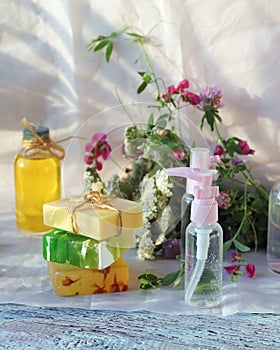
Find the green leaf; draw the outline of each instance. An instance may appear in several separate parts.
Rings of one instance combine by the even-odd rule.
[[[207,110],[205,113],[205,116],[208,124],[209,124],[211,131],[214,131],[214,125],[215,119],[213,113],[211,111]]]
[[[139,276],[138,277],[139,280],[145,280],[149,282],[154,282],[158,280],[158,277],[155,275],[150,273],[147,273],[143,274]]]
[[[125,33],[130,37],[127,40],[131,42],[143,42],[145,39],[145,37],[139,34],[135,33]]]
[[[184,275],[184,273],[185,267],[184,267],[180,269],[177,277],[173,284],[173,288],[176,288],[179,284],[180,283],[182,278]]]
[[[96,52],[100,50],[109,44],[111,41],[106,39],[107,40],[102,41],[94,48],[94,52]]]
[[[234,277],[231,279],[233,282],[233,279],[237,281],[238,283],[240,280],[240,278],[236,275],[230,277]]]
[[[175,282],[178,277],[179,274],[180,276],[180,271],[182,270],[178,270],[178,271],[173,272],[166,275],[162,280],[162,282],[161,280],[163,286],[168,286]]]
[[[146,74],[148,74],[146,72],[142,72],[138,71],[137,73],[142,77]]]
[[[223,251],[224,253],[228,251],[230,248],[232,244],[232,240],[227,240],[229,241],[224,242],[223,247]]]
[[[152,112],[149,116],[147,123],[148,125],[148,129],[151,129],[153,127],[154,123],[154,115]]]
[[[148,273],[146,273],[139,276],[138,277],[141,283],[140,287],[141,289],[156,288],[159,284],[160,280],[156,275]]]
[[[165,128],[167,124],[167,121],[169,117],[169,115],[170,114],[166,113],[162,115],[157,119],[156,124],[158,126],[162,128]]]
[[[228,150],[229,151],[233,153],[233,152],[240,153],[241,153],[241,149],[239,145],[238,147],[238,143],[237,145],[236,142],[234,138],[229,138],[226,142],[226,146]]]
[[[206,114],[204,114],[201,120],[200,129],[202,130],[204,125],[205,117],[206,119],[205,115]]]
[[[144,81],[143,81],[138,88],[137,91],[138,94],[142,93],[146,88],[148,84]]]
[[[117,33],[116,32],[112,32],[109,37],[113,39],[115,39],[117,37]]]
[[[113,43],[114,42],[110,41],[107,47],[106,51],[106,55],[105,55],[107,63],[108,61],[109,63],[110,59],[112,53],[113,47]]]
[[[214,115],[219,122],[222,122],[222,118],[221,117],[218,113],[219,112],[215,112]]]
[[[250,247],[246,246],[238,241],[236,240],[233,241],[233,242],[236,248],[237,249],[241,252],[246,252],[250,251]]]

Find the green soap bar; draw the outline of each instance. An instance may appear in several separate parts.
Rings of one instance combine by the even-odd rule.
[[[110,265],[127,251],[129,249],[110,245],[110,239],[102,241],[98,241],[81,235],[76,235],[64,230],[54,229],[43,236],[43,256],[45,260],[65,264],[69,264],[83,268],[100,269],[104,269]]]

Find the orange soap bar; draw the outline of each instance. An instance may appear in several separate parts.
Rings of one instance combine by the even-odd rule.
[[[128,290],[129,269],[123,257],[121,257],[105,269],[97,270],[99,269],[91,269],[81,268],[67,264],[63,264],[52,262],[48,262],[48,273],[54,289],[55,293],[60,296],[66,296],[87,295],[105,293],[109,293],[122,292]]]

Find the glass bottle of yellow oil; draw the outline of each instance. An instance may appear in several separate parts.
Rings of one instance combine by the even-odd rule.
[[[45,231],[49,229],[43,222],[43,212],[42,208],[44,203],[50,202],[61,198],[61,182],[60,159],[52,152],[50,146],[49,129],[44,126],[39,126],[29,125],[31,128],[24,128],[23,133],[22,145],[15,159],[14,164],[15,195],[16,207],[16,221],[17,227],[21,230],[35,233]]]

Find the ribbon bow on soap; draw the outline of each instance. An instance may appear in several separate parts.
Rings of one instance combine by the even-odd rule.
[[[119,231],[118,235],[120,235],[122,231],[122,212],[121,210],[116,208],[109,203],[108,199],[113,199],[117,197],[113,196],[108,196],[102,195],[97,191],[90,191],[84,195],[83,200],[82,202],[78,204],[72,209],[71,214],[71,225],[74,233],[78,235],[78,229],[75,216],[76,211],[86,205],[89,204],[95,209],[107,209],[112,210],[117,212],[119,216]]]

